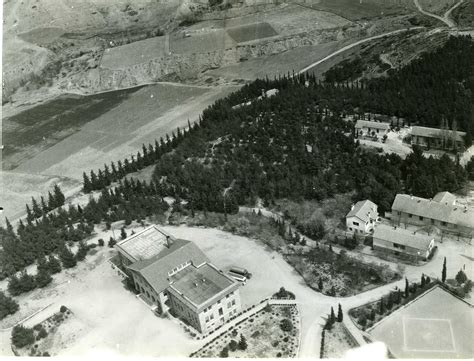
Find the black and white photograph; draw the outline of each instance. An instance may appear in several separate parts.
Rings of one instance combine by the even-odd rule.
[[[190,358],[307,359],[474,359],[474,0],[3,0],[0,11],[3,20],[1,41],[0,182],[0,358],[49,357],[96,359]]]

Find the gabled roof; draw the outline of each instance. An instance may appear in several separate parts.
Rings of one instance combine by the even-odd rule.
[[[372,128],[377,129],[388,130],[390,127],[391,126],[387,123],[378,122],[372,121],[360,120],[359,118],[356,123],[355,128]]]
[[[442,136],[442,130],[438,128],[425,127],[419,126],[413,126],[411,131],[411,135],[426,137],[431,138],[441,138]],[[457,131],[456,134],[456,139],[459,141],[463,141],[463,137],[467,134],[465,132]],[[448,134],[448,136],[452,136],[453,132],[452,130],[447,130]]]
[[[193,265],[197,266],[209,261],[205,254],[193,243],[189,241],[180,239],[176,239],[171,243],[170,247],[165,247],[161,252],[150,259],[142,260],[136,262],[128,266],[129,269],[138,273],[144,278],[157,293],[164,291],[169,285],[169,278],[168,273],[177,267],[191,261]]]
[[[456,196],[450,193],[451,192],[444,192],[440,192],[436,194],[433,198],[433,201],[440,203],[451,204],[451,205],[455,203],[456,199]]]
[[[365,222],[366,222],[371,218],[375,218],[378,216],[377,211],[377,205],[369,200],[363,200],[365,201],[360,201],[355,204],[351,210],[346,216],[346,218],[352,217],[356,217]]]
[[[235,289],[239,286],[237,282],[220,271],[210,263],[205,263],[198,267],[191,265],[180,271],[171,277],[171,283],[168,290],[176,296],[182,298],[195,308],[204,308],[213,301],[219,298]]]
[[[398,211],[428,218],[440,221],[474,229],[474,211],[471,209],[461,205],[457,205],[446,201],[444,202],[439,202],[423,198],[398,193],[392,205],[392,211]],[[451,198],[447,195],[442,195],[438,198]]]
[[[380,239],[388,242],[395,243],[424,251],[428,249],[431,242],[435,238],[432,236],[415,233],[411,231],[398,227],[394,227],[380,224],[374,228],[374,232],[373,236],[374,240],[376,239]]]

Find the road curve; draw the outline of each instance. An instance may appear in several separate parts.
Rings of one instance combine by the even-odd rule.
[[[413,30],[423,29],[426,27],[420,26],[412,27],[409,28],[396,30],[384,33],[366,38],[360,40],[343,47],[343,48],[339,49],[325,57],[309,65],[298,72],[299,75],[322,63],[337,55],[338,55],[352,48],[370,41],[386,37],[391,36]]]

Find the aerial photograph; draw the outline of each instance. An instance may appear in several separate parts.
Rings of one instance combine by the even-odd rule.
[[[3,0],[0,135],[0,357],[181,358],[474,359],[474,0]]]

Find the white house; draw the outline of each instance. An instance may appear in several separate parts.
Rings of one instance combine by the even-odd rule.
[[[390,125],[387,123],[372,121],[362,120],[358,119],[356,123],[355,128],[356,132],[356,136],[359,137],[381,138],[388,133],[390,129]]]
[[[358,234],[367,234],[373,231],[374,226],[378,218],[377,205],[369,200],[363,200],[365,201],[360,201],[351,207],[351,211],[346,215],[346,227],[348,231]]]

